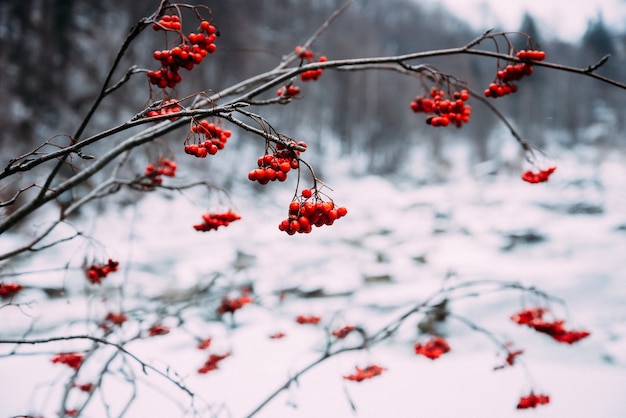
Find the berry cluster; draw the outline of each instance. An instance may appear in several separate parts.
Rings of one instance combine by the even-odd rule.
[[[278,144],[273,154],[267,154],[258,158],[257,162],[258,168],[250,171],[247,178],[251,181],[256,181],[262,184],[266,184],[271,181],[285,181],[287,177],[287,173],[292,169],[299,169],[299,163],[298,159],[300,151],[289,148],[282,144]],[[306,148],[306,143],[302,142],[296,143],[292,141],[291,145],[297,145]]]
[[[90,283],[95,284],[101,284],[102,280],[110,273],[118,270],[119,262],[113,260],[109,258],[106,264],[94,264],[86,269],[86,276]]]
[[[462,127],[462,123],[468,123],[471,113],[471,107],[465,103],[469,98],[468,90],[454,91],[451,98],[446,98],[446,92],[434,86],[429,93],[429,97],[423,96],[417,96],[410,104],[411,109],[416,113],[427,113],[426,123],[434,127],[444,127],[453,124],[458,128]]]
[[[521,397],[517,405],[517,409],[523,409],[534,408],[539,405],[544,405],[550,403],[550,397],[547,395],[540,395],[542,394],[537,395],[532,392],[526,397]]]
[[[170,329],[160,323],[156,323],[150,327],[148,331],[148,335],[152,337],[155,336],[165,335],[169,333]]]
[[[323,71],[322,69],[317,69],[315,70],[308,70],[301,73],[300,77],[303,82],[313,81],[317,81],[320,76],[322,75]],[[313,63],[314,54],[313,52],[300,46],[295,47],[295,52],[301,60],[305,60],[309,63]],[[318,62],[326,62],[327,58],[324,56],[320,56]]]
[[[546,169],[543,169],[538,172],[533,172],[530,170],[524,172],[521,177],[526,182],[535,184],[548,181],[549,177],[557,168],[553,166]]]
[[[102,325],[108,327],[109,325],[114,326],[120,326],[129,319],[127,317],[124,313],[120,312],[119,313],[109,312],[106,316]]]
[[[497,370],[502,369],[508,366],[513,366],[515,362],[515,359],[520,355],[524,353],[524,351],[522,350],[509,350],[507,345],[507,356],[504,363],[501,365],[494,367],[494,370]]]
[[[216,51],[216,46],[214,43],[216,39],[216,28],[204,19],[200,24],[200,31],[196,33],[191,33],[186,39],[181,35],[182,43],[170,49],[153,52],[153,58],[161,63],[161,68],[157,71],[149,71],[148,76],[150,83],[161,88],[173,88],[182,81],[182,77],[179,72],[181,67],[189,71],[196,65],[200,64],[205,56]],[[156,31],[161,29],[179,32],[181,28],[180,19],[175,15],[169,16],[165,15],[158,23],[153,25]]]
[[[71,352],[69,353],[60,353],[53,357],[51,361],[56,364],[56,363],[65,364],[71,368],[77,370],[79,369],[82,363],[83,359],[83,355]]]
[[[226,130],[214,123],[211,123],[206,120],[203,120],[198,123],[194,122],[191,128],[191,131],[185,142],[184,152],[199,158],[204,158],[208,155],[215,155],[218,151],[223,149],[231,134],[231,130]],[[194,143],[188,144],[190,138],[194,138]]]
[[[210,355],[209,358],[199,370],[198,368],[198,373],[203,374],[205,374],[218,368],[218,363],[222,360],[226,358],[231,354],[227,353],[226,353],[221,355],[213,354]]]
[[[317,324],[321,321],[321,317],[312,315],[308,316],[304,315],[298,315],[296,318],[296,322],[299,324]]]
[[[451,350],[449,345],[445,339],[439,336],[436,336],[424,344],[416,343],[414,346],[415,353],[419,355],[423,355],[428,358],[433,360],[439,358],[443,354],[447,353]]]
[[[78,389],[83,392],[89,393],[91,392],[95,389],[96,385],[92,383],[87,383],[83,384],[73,384],[73,387]]]
[[[208,232],[206,231],[217,230],[221,226],[228,226],[230,223],[241,219],[241,216],[234,212],[230,210],[228,212],[220,213],[211,213],[203,214],[202,218],[204,222],[201,224],[197,224],[193,226],[197,231]]]
[[[217,312],[221,315],[228,313],[232,314],[236,311],[242,308],[245,305],[250,304],[254,301],[249,295],[249,291],[247,288],[243,288],[240,296],[232,299],[227,296],[225,296],[222,298],[220,306],[217,308]]]
[[[4,283],[0,282],[0,298],[9,298],[21,291],[23,287],[21,285],[14,283]]]
[[[351,325],[348,325],[343,327],[332,332],[332,335],[336,337],[336,338],[343,339],[350,333],[356,329],[356,327]]]
[[[292,98],[298,96],[300,92],[300,88],[298,86],[290,85],[285,87],[285,86],[282,87],[277,90],[277,96],[282,97],[288,98]]]
[[[211,344],[212,340],[212,338],[207,338],[200,341],[197,346],[198,349],[203,350],[209,348]]]
[[[149,179],[152,185],[161,185],[163,180],[161,176],[174,177],[177,167],[176,163],[165,158],[162,158],[160,162],[156,164],[149,164],[147,165],[144,173],[145,177]]]
[[[175,15],[164,15],[160,20],[152,25],[153,29],[157,31],[161,30],[180,31],[182,27],[181,25],[179,16]]]
[[[146,114],[147,117],[152,117],[166,115],[174,114],[180,112],[181,108],[179,100],[174,99],[166,100],[162,102],[161,106],[157,109],[148,111]],[[173,117],[169,120],[174,121],[178,118]]]
[[[289,206],[288,218],[283,220],[279,225],[279,230],[286,232],[290,235],[297,233],[310,233],[313,226],[320,227],[324,225],[332,225],[334,221],[341,218],[347,214],[347,209],[344,207],[336,207],[332,201],[322,201],[317,192],[313,193],[310,189],[303,189],[300,198],[291,202]]]
[[[387,369],[377,365],[370,365],[363,369],[357,366],[355,367],[356,373],[349,375],[342,376],[344,377],[342,378],[353,381],[360,382],[366,379],[370,379],[374,377],[383,374],[381,373]]]
[[[508,95],[517,92],[518,86],[514,82],[520,81],[523,77],[532,75],[533,69],[531,63],[521,62],[523,63],[510,64],[496,72],[496,81],[490,84],[488,88],[484,92],[486,97],[496,98]],[[545,52],[537,50],[522,50],[516,53],[516,58],[523,59],[528,59],[536,61],[542,61],[546,56]]]
[[[590,332],[585,330],[581,331],[566,330],[564,327],[564,320],[545,321],[543,318],[548,309],[538,307],[525,310],[515,314],[510,319],[520,325],[525,325],[533,329],[538,332],[546,334],[550,336],[556,341],[563,343],[572,344],[590,335]]]

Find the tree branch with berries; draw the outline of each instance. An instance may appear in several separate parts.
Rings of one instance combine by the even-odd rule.
[[[21,257],[37,257],[40,253],[68,240],[98,241],[83,230],[42,244],[78,210],[126,190],[141,194],[198,188],[208,193],[227,194],[206,178],[178,182],[179,175],[193,158],[204,161],[220,157],[220,152],[238,139],[231,128],[260,142],[262,151],[256,160],[242,162],[251,168],[242,182],[269,187],[296,177],[292,201],[285,201],[286,217],[276,221],[276,233],[307,234],[320,227],[331,226],[349,214],[347,208],[332,198],[332,190],[318,175],[305,156],[312,153],[310,143],[277,129],[262,112],[269,106],[286,106],[296,100],[306,100],[305,91],[324,81],[326,72],[391,71],[415,80],[415,92],[402,98],[421,123],[437,129],[463,129],[477,112],[471,102],[482,102],[508,129],[524,153],[529,169],[520,174],[521,180],[532,184],[545,183],[557,168],[544,162],[544,157],[498,109],[498,98],[515,94],[536,69],[571,72],[626,91],[626,84],[596,73],[609,60],[605,58],[584,68],[549,62],[549,55],[527,34],[488,31],[460,47],[396,55],[345,59],[329,57],[315,49],[315,42],[340,16],[352,2],[338,9],[309,39],[284,53],[273,69],[255,75],[215,92],[209,87],[188,97],[178,97],[178,87],[219,57],[219,19],[207,6],[161,1],[154,14],[139,21],[130,31],[115,57],[95,100],[73,135],[51,137],[29,152],[13,157],[0,173],[3,185],[16,185],[16,192],[1,203],[0,234],[21,234],[22,244],[0,254],[1,269]],[[21,345],[43,345],[59,341],[86,340],[93,344],[84,351],[55,352],[50,361],[73,369],[62,396],[59,416],[80,416],[114,366],[131,375],[124,358],[130,358],[144,374],[150,371],[164,377],[189,396],[192,410],[195,395],[175,373],[157,368],[133,353],[126,347],[147,338],[165,336],[171,331],[165,320],[184,330],[185,315],[204,302],[213,308],[209,316],[211,321],[233,320],[238,311],[258,302],[249,288],[215,287],[215,280],[173,300],[153,301],[156,315],[138,308],[134,311],[113,311],[96,322],[98,334],[54,336],[34,339],[0,339],[0,345],[17,346],[8,355],[19,355]],[[292,375],[247,416],[256,414],[302,375],[324,361],[350,351],[364,350],[394,337],[400,327],[422,321],[428,332],[412,346],[415,354],[436,361],[455,348],[437,328],[436,323],[450,317],[491,339],[506,360],[497,369],[514,365],[523,352],[479,324],[449,312],[445,302],[469,298],[480,292],[518,291],[533,295],[539,303],[512,314],[512,321],[561,343],[574,344],[590,335],[588,330],[566,328],[564,319],[551,316],[550,304],[558,299],[518,283],[476,281],[444,287],[429,298],[405,308],[393,321],[373,331],[359,324],[346,324],[326,332],[327,347],[321,356]],[[108,95],[139,78],[145,79],[147,104],[127,120],[120,121],[99,133],[84,135]],[[426,62],[430,58],[467,55],[494,62],[493,79],[477,87]],[[120,275],[125,266],[102,250],[97,256],[86,255],[80,269],[89,291],[110,297],[103,289],[111,275]],[[143,54],[153,62],[151,68],[130,67],[117,82],[113,82],[123,59],[140,35],[163,37],[163,48]],[[230,206],[218,211],[208,209],[189,222],[189,227],[208,235],[218,233],[234,222],[245,222],[245,216]],[[0,312],[22,307],[21,295],[24,289],[18,278],[0,270]],[[78,377],[84,366],[104,347],[113,349],[94,383],[80,383]],[[347,372],[342,378],[356,384],[384,375],[385,366],[367,363]],[[214,371],[222,361],[237,355],[213,350],[197,371],[203,375]],[[549,404],[550,397],[533,390],[517,402],[518,410]],[[28,225],[56,202],[59,211],[45,227],[31,231]],[[213,349],[210,337],[189,334],[190,339],[201,350]],[[67,402],[76,390],[90,394],[77,409]],[[321,317],[301,315],[295,320],[300,325],[319,326]],[[139,169],[132,162],[141,151],[150,155],[149,163]],[[132,321],[140,331],[122,339],[118,333]],[[346,336],[360,334],[360,340],[353,344],[345,344]],[[512,39],[524,39],[525,49],[515,49]],[[167,134],[176,134],[177,140],[163,140]],[[281,339],[285,334],[277,333],[271,338]]]

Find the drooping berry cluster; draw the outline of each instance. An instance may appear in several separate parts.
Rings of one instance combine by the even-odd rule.
[[[320,227],[326,225],[332,225],[334,221],[343,217],[348,213],[346,207],[336,207],[333,201],[323,201],[316,190],[315,193],[309,189],[303,189],[300,198],[291,202],[289,206],[288,217],[279,224],[279,230],[286,232],[290,235],[297,233],[310,233],[313,226]]]
[[[169,327],[165,326],[161,323],[157,323],[153,325],[148,329],[148,335],[152,337],[155,336],[159,336],[168,334],[170,331]]]
[[[175,99],[169,99],[171,100],[166,100],[162,102],[161,106],[157,109],[148,111],[146,114],[147,117],[152,117],[165,115],[169,115],[179,113],[181,109],[180,102]],[[169,120],[174,121],[178,118],[173,117]]]
[[[520,178],[525,181],[529,183],[539,183],[548,181],[549,177],[557,168],[553,166],[546,169],[542,169],[538,172],[534,172],[530,170],[525,171]]]
[[[494,370],[504,369],[508,366],[513,366],[517,357],[525,352],[522,350],[512,350],[508,347],[512,344],[508,343],[506,344],[505,344],[507,351],[505,362],[502,364],[494,367]]]
[[[520,325],[525,325],[533,329],[538,332],[543,333],[548,335],[558,342],[572,344],[589,336],[591,332],[584,330],[578,331],[570,330],[566,330],[564,326],[564,320],[559,320],[547,321],[543,319],[544,314],[549,311],[544,308],[538,307],[524,310],[513,315],[510,319]]]
[[[471,111],[471,107],[465,103],[469,98],[469,92],[465,89],[458,91],[454,91],[449,99],[445,92],[437,87],[433,87],[428,96],[417,96],[410,104],[411,109],[416,113],[427,113],[426,123],[434,127],[444,127],[451,124],[459,128],[465,123],[469,122]]]
[[[208,359],[204,364],[198,371],[199,374],[205,374],[211,371],[218,369],[218,363],[222,360],[230,356],[230,353],[226,353],[224,354],[211,354]]]
[[[102,326],[120,326],[128,320],[127,316],[122,312],[109,312],[104,319]]]
[[[109,258],[106,264],[94,264],[90,266],[86,270],[86,276],[90,283],[95,284],[101,284],[103,279],[111,272],[117,272],[120,263]]]
[[[270,155],[267,150],[265,155],[258,158],[257,162],[258,168],[250,171],[247,178],[251,181],[256,181],[262,184],[266,184],[271,181],[285,181],[287,177],[287,173],[292,169],[299,169],[299,163],[298,158],[300,154],[300,150],[288,148],[284,145],[279,143]],[[305,149],[307,143],[301,142],[296,143],[292,141],[291,145],[297,145]]]
[[[53,357],[51,361],[54,363],[64,364],[75,370],[79,369],[82,363],[83,359],[83,355],[71,352],[69,353],[60,353]]]
[[[163,158],[157,163],[153,164],[147,164],[144,175],[150,181],[151,185],[158,185],[162,184],[163,180],[161,176],[175,177],[175,173],[177,168],[177,164],[169,159]]]
[[[539,405],[544,405],[550,403],[550,399],[549,395],[535,394],[531,391],[529,395],[525,397],[521,397],[517,405],[517,409],[523,409],[534,408]]]
[[[343,327],[336,330],[331,333],[334,337],[341,339],[344,339],[349,334],[356,329],[356,327],[352,325],[347,325]]]
[[[241,216],[234,212],[230,210],[223,213],[208,213],[202,215],[203,223],[201,224],[197,224],[193,226],[197,231],[208,232],[206,231],[217,230],[221,226],[228,226],[230,223],[241,219]]]
[[[249,295],[249,288],[245,288],[241,290],[241,295],[235,298],[230,298],[226,296],[223,297],[217,311],[221,315],[227,313],[231,313],[231,314],[240,309],[245,305],[250,304],[254,301]]]
[[[442,355],[450,351],[450,346],[444,338],[440,336],[436,336],[424,344],[420,343],[416,343],[414,346],[415,353],[426,357],[433,360],[438,358]]]
[[[191,127],[190,132],[185,141],[184,152],[199,158],[204,158],[208,155],[215,155],[218,151],[223,149],[226,143],[232,134],[230,130],[223,129],[222,127],[206,120],[203,120],[198,123],[194,121]],[[188,142],[193,141],[192,144]]]
[[[322,69],[316,69],[314,70],[308,70],[301,73],[300,77],[303,82],[313,81],[317,81],[320,76],[322,75],[323,71]],[[301,60],[306,61],[309,63],[312,63],[315,55],[311,50],[304,48],[300,46],[295,47],[295,52]],[[327,58],[323,55],[319,57],[318,62],[326,62]]]
[[[13,296],[23,289],[24,288],[20,285],[15,283],[6,283],[0,282],[0,298],[9,298]]]
[[[71,386],[83,392],[89,393],[93,391],[96,387],[96,385],[92,383],[88,383],[78,384],[76,383]]]
[[[298,86],[290,85],[288,86],[284,86],[278,89],[277,92],[277,96],[282,97],[288,98],[292,98],[298,96],[300,92],[300,88]]]
[[[515,83],[523,78],[532,74],[533,68],[531,64],[526,62],[520,62],[522,63],[510,64],[496,72],[496,79],[484,92],[486,97],[496,98],[508,95],[517,92],[518,87]],[[545,52],[537,50],[521,50],[514,55],[520,59],[527,59],[536,61],[540,61],[544,60],[546,56]]]
[[[191,71],[195,65],[200,64],[206,55],[216,51],[216,31],[215,27],[205,20],[201,21],[199,29],[196,33],[191,33],[186,39],[181,32],[181,26],[179,17],[175,15],[167,15],[162,17],[158,24],[153,24],[154,30],[161,30],[174,31],[180,34],[181,43],[173,48],[153,52],[154,59],[160,62],[161,68],[156,71],[149,71],[148,76],[150,83],[161,88],[173,88],[182,81],[182,77],[179,72],[180,68]]]
[[[317,324],[321,321],[321,317],[320,316],[310,315],[298,315],[296,318],[296,322],[299,324],[313,324],[313,325]]]
[[[373,364],[375,365],[370,365],[364,368],[363,369],[357,366],[355,367],[356,371],[354,374],[347,375],[343,376],[344,379],[353,381],[360,382],[364,380],[373,378],[373,377],[381,375],[386,369],[380,366]]]
[[[180,31],[182,27],[179,16],[175,15],[165,15],[157,22],[153,23],[152,27],[155,31],[164,30],[176,31]]]
[[[200,350],[204,350],[210,347],[210,346],[212,342],[212,338],[208,337],[199,341],[196,347]]]

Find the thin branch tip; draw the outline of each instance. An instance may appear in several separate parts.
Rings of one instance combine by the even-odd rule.
[[[611,54],[607,54],[601,58],[598,62],[592,65],[591,65],[585,69],[585,73],[591,73],[599,68],[608,62],[608,61],[611,56]]]

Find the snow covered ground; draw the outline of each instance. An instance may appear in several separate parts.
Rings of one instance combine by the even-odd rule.
[[[191,193],[167,200],[156,193],[117,212],[99,215],[86,228],[104,247],[77,242],[34,258],[25,271],[64,266],[67,259],[78,267],[86,251],[103,251],[120,261],[121,271],[107,278],[106,286],[124,285],[124,295],[111,293],[105,301],[94,293],[84,297],[84,276],[76,270],[27,275],[22,282],[33,285],[66,286],[71,292],[67,298],[48,300],[35,290],[27,290],[19,297],[34,302],[20,310],[10,306],[0,309],[3,324],[0,339],[21,337],[33,318],[38,318],[33,338],[95,331],[79,321],[86,316],[96,318],[113,309],[131,310],[151,306],[146,299],[187,289],[219,272],[221,286],[253,283],[257,303],[236,312],[236,328],[205,320],[215,306],[190,309],[183,328],[170,321],[172,333],[127,344],[128,351],[157,368],[175,374],[197,395],[195,405],[212,404],[215,416],[244,417],[299,369],[321,355],[327,330],[351,323],[372,332],[446,284],[477,280],[517,282],[540,289],[567,301],[566,307],[553,306],[572,328],[591,330],[591,337],[569,347],[510,322],[509,316],[525,306],[520,292],[489,292],[489,286],[477,288],[478,296],[450,302],[451,310],[524,349],[523,364],[494,372],[493,368],[503,361],[492,341],[451,317],[442,328],[453,350],[435,361],[414,354],[412,345],[418,338],[416,320],[408,320],[393,338],[368,350],[342,354],[312,369],[259,413],[258,417],[519,417],[592,417],[617,418],[626,416],[626,282],[626,157],[615,152],[600,167],[583,161],[580,154],[559,154],[558,170],[547,184],[530,185],[507,173],[477,179],[465,174],[453,175],[449,183],[420,185],[415,181],[373,177],[349,178],[328,172],[334,200],[349,209],[348,216],[309,235],[288,236],[277,229],[293,193],[292,186],[269,184],[273,191],[250,198],[235,190],[231,205],[244,219],[216,232],[198,233],[191,228],[205,209]],[[49,362],[53,353],[87,347],[86,342],[66,341],[19,349],[40,355],[5,356],[15,346],[0,346],[0,417],[24,414],[55,416],[61,386],[72,370]],[[117,371],[101,392],[115,417],[134,391],[129,378],[137,379],[135,399],[126,416],[178,417],[190,398],[169,381],[128,361],[134,376]],[[196,373],[208,354],[195,348],[191,334],[213,337],[211,352],[232,352],[216,370],[203,376]],[[551,404],[532,410],[516,411],[517,400],[532,389],[551,395]],[[357,384],[341,377],[372,362],[388,369],[380,376]],[[304,295],[317,291],[332,296],[304,298],[289,294],[281,304],[277,296],[280,289],[294,289]],[[322,316],[320,325],[299,325],[293,320],[299,314]],[[83,416],[107,416],[101,402],[94,400]],[[16,241],[3,238],[0,250],[10,248]],[[140,325],[124,324],[129,335]],[[283,339],[269,339],[276,332],[286,333]]]

